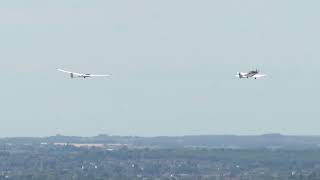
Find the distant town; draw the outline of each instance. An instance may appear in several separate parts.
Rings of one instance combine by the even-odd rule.
[[[0,179],[17,179],[44,180],[96,179],[125,180],[176,180],[180,179],[191,180],[276,180],[320,180],[320,137],[306,136],[283,136],[279,134],[270,134],[259,136],[196,136],[174,137],[155,137],[151,138],[137,137],[127,137],[103,135],[92,137],[71,137],[59,135],[50,137],[38,138],[0,138]]]

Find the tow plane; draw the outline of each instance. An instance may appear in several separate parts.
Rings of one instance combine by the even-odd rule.
[[[241,79],[244,78],[248,78],[246,79],[250,78],[259,79],[268,75],[263,74],[260,74],[259,69],[258,71],[257,69],[252,71],[246,72],[237,72],[236,78],[237,77]]]

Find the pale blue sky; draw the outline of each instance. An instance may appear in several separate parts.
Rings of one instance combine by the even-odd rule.
[[[82,0],[8,0],[0,2],[0,66],[1,70],[0,119],[1,123],[0,136],[45,136],[59,134],[89,136],[100,134],[153,136],[162,135],[224,134],[255,134],[272,133],[295,134],[319,134],[320,117],[319,106],[320,38],[319,11],[320,1],[282,0],[156,0],[92,0],[88,1]],[[114,76],[109,79],[70,79],[66,75],[54,71],[58,67],[76,71],[94,73],[110,73]],[[237,71],[246,71],[257,68],[270,76],[261,81],[236,79],[234,76]]]

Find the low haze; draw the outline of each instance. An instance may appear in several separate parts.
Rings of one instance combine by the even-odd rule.
[[[319,134],[319,76],[320,59],[319,46],[320,38],[319,11],[320,1],[276,0],[199,0],[164,0],[160,1],[146,0],[129,0],[113,1],[91,0],[73,0],[65,1],[33,0],[25,1],[11,0],[0,2],[0,64],[1,72],[0,117],[1,123],[0,136],[48,136],[57,134],[87,136],[102,134],[147,136],[213,134],[236,134],[240,135],[274,133],[297,135],[305,134],[312,135]],[[111,78],[81,79],[72,79],[67,75],[56,71],[56,67],[72,71],[97,74],[112,74]],[[269,76],[260,80],[235,78],[236,71],[248,71],[257,68]]]

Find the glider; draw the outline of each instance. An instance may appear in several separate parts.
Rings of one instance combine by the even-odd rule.
[[[61,69],[57,69],[57,71],[58,71],[69,74],[71,78],[83,78],[98,77],[105,77],[112,76],[108,74],[104,75],[99,75],[89,74],[85,74],[74,72],[68,71]]]

